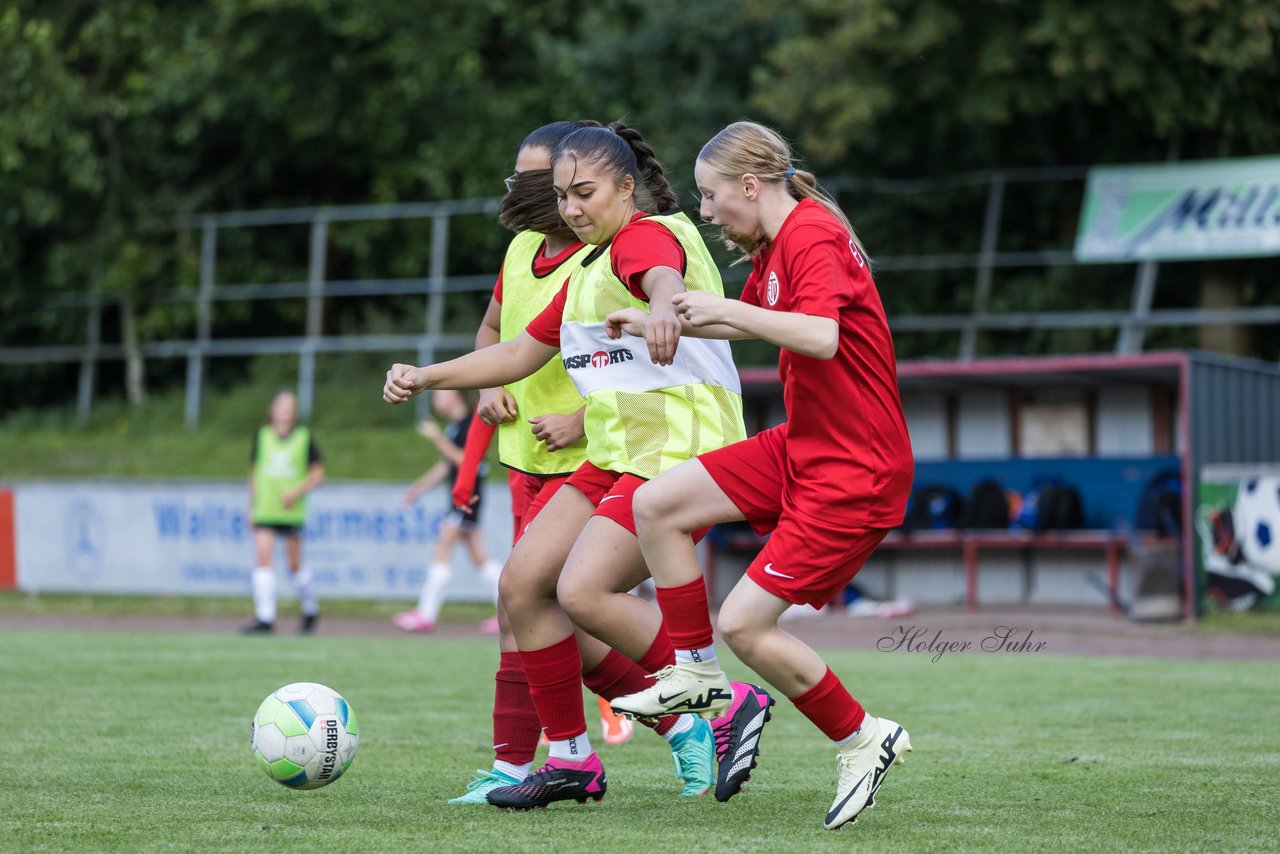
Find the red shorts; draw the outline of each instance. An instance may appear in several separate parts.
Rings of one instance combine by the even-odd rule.
[[[603,470],[589,462],[584,462],[568,479],[567,483],[583,493],[597,508],[592,515],[612,520],[635,536],[636,532],[632,501],[635,491],[648,481],[636,475]],[[710,528],[703,528],[692,535],[695,543],[700,542]]]
[[[633,474],[603,470],[589,462],[584,462],[568,479],[567,483],[582,492],[597,509],[592,515],[613,520],[634,535],[636,530],[632,508],[633,492],[647,481]]]
[[[791,603],[823,606],[844,590],[888,532],[889,528],[860,528],[837,522],[826,522],[783,504],[786,463],[786,425],[782,424],[743,441],[699,456],[699,461],[759,535],[773,533],[747,570],[747,576],[768,592]]]
[[[569,479],[569,475],[558,475],[542,476],[509,470],[509,483],[511,490],[513,518],[513,543],[519,540],[529,525],[547,503],[552,495]]]

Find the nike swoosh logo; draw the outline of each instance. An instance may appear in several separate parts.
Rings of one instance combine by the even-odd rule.
[[[492,747],[493,750],[498,750],[508,745],[510,743],[502,743],[500,744],[494,744]]]
[[[623,495],[615,494],[610,494],[601,499],[601,500],[597,506],[604,503],[604,502],[612,499],[623,498]]]
[[[794,576],[784,574],[773,569],[773,565],[771,561],[765,565],[763,569],[765,573],[774,576],[791,580],[794,580]]]
[[[685,690],[669,696],[664,696],[660,693],[658,697],[658,704],[665,704],[673,700],[683,696],[689,692]]]
[[[833,807],[831,811],[827,814],[826,823],[829,824],[834,821],[853,796],[857,794],[870,772],[867,772],[850,790],[846,797]]]
[[[900,725],[895,732],[885,738],[881,745],[882,755],[879,763],[875,769],[871,789],[873,795],[878,789],[883,777],[896,759],[896,742],[904,730]]]

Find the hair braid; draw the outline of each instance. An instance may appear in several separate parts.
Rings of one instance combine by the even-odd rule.
[[[652,201],[655,213],[665,213],[677,209],[679,205],[677,195],[667,179],[664,169],[651,146],[645,141],[638,130],[618,121],[611,123],[608,127],[628,144],[635,156],[639,176]]]

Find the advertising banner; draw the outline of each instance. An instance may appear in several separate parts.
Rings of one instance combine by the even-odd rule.
[[[1277,583],[1280,579],[1280,465],[1252,466],[1209,466],[1202,469],[1194,513],[1196,532],[1196,555],[1201,589],[1207,594],[1207,610],[1234,611],[1254,609],[1280,610],[1280,596],[1277,592]]]
[[[1280,157],[1253,158],[1149,165],[1095,167],[1089,171],[1075,248],[1075,258],[1082,262],[1112,262],[1270,256],[1280,254]]]
[[[62,591],[175,595],[248,595],[254,560],[247,488],[243,481],[128,482],[124,481],[62,481],[11,483],[17,588],[33,592]],[[303,563],[312,568],[320,597],[416,600],[448,502],[445,488],[436,489],[411,506],[403,506],[403,485],[329,481],[310,495],[303,545]],[[511,549],[510,493],[504,484],[485,484],[481,522],[490,556],[503,561]],[[460,543],[451,559],[456,570],[448,598],[481,601],[489,596]],[[282,550],[275,562],[282,579],[286,572]]]

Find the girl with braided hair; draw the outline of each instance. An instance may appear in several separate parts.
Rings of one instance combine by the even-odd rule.
[[[683,214],[652,211],[670,210],[676,199],[652,150],[636,130],[616,122],[608,128],[580,128],[561,142],[552,158],[552,179],[562,217],[579,239],[596,247],[570,275],[561,291],[518,337],[450,361],[423,367],[397,364],[387,373],[383,399],[396,405],[427,389],[489,387],[516,381],[558,356],[586,403],[587,461],[556,491],[513,548],[499,586],[540,720],[551,742],[547,764],[518,784],[489,791],[488,803],[514,809],[540,808],[559,800],[599,800],[607,790],[604,769],[587,736],[579,683],[610,699],[652,685],[650,676],[675,660],[657,608],[627,593],[647,577],[629,506],[633,492],[648,479],[704,451],[726,446],[744,437],[739,380],[726,342],[681,340],[672,297],[688,292],[723,293],[719,275],[697,230]],[[744,763],[721,764],[721,779],[712,781],[712,752],[738,756],[742,745],[731,738],[744,715],[766,720],[772,699],[755,685],[730,685],[730,707],[711,724],[677,709],[648,722],[670,742],[685,795],[702,795],[715,781],[717,797],[724,801],[738,790],[757,759],[759,727],[755,728]],[[639,341],[609,341],[604,318],[617,309],[647,307]],[[576,629],[571,617],[589,626]]]

